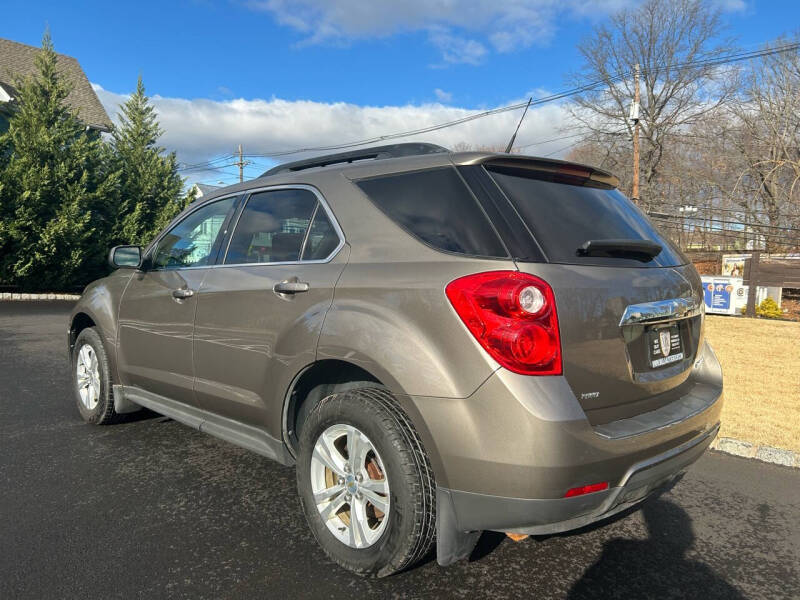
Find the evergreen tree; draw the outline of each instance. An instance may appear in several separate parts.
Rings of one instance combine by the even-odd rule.
[[[66,289],[87,281],[99,273],[110,223],[103,217],[109,214],[108,200],[115,185],[115,176],[107,176],[103,167],[103,143],[97,134],[89,133],[65,103],[70,87],[57,73],[57,57],[48,32],[44,34],[41,50],[35,58],[37,72],[32,76],[15,79],[18,97],[7,132],[0,136],[0,272],[0,280],[29,290]]]
[[[119,125],[113,133],[112,148],[115,164],[120,176],[119,197],[117,220],[113,230],[114,243],[121,243],[146,245],[190,200],[182,195],[183,181],[178,174],[175,152],[168,153],[156,144],[162,133],[154,107],[150,104],[140,75],[135,92],[121,107]]]

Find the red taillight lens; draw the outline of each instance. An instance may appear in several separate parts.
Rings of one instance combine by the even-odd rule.
[[[466,276],[452,281],[446,288],[446,294],[456,312],[484,349],[501,365],[517,373],[529,375],[560,375],[562,371],[560,341],[554,294],[549,284],[535,276],[514,271],[493,271]]]
[[[600,491],[606,490],[609,486],[608,482],[603,482],[601,483],[591,484],[570,489],[566,493],[564,497],[566,498],[578,496]]]

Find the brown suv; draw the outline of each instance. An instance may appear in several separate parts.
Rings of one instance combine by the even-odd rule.
[[[429,144],[405,144],[358,151],[282,165],[249,182],[225,188],[186,209],[145,249],[123,245],[110,251],[115,272],[87,287],[71,316],[68,333],[78,409],[88,423],[105,424],[142,406],[286,464],[296,464],[300,500],[314,535],[332,560],[358,573],[386,575],[414,564],[436,542],[439,563],[448,564],[469,554],[482,530],[546,535],[577,528],[628,508],[674,477],[700,456],[718,432],[722,393],[721,368],[703,336],[703,299],[700,279],[689,262],[616,187],[617,179],[597,169],[550,159],[487,153],[453,153]]]

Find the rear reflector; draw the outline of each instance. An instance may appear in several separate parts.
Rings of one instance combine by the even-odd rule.
[[[573,488],[567,491],[564,497],[566,498],[578,496],[600,491],[606,490],[609,486],[608,482],[602,482]]]
[[[554,293],[549,284],[538,277],[515,271],[492,271],[465,276],[450,282],[446,288],[446,294],[457,314],[480,344],[496,361],[509,370],[526,375],[560,375],[562,371],[560,340]]]

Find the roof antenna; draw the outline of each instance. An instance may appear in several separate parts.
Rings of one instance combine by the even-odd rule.
[[[522,115],[514,133],[511,138],[505,150],[505,153],[510,153],[517,134],[521,125],[521,124],[525,117],[528,109],[532,101],[532,97],[530,97],[528,102],[526,105]]]

